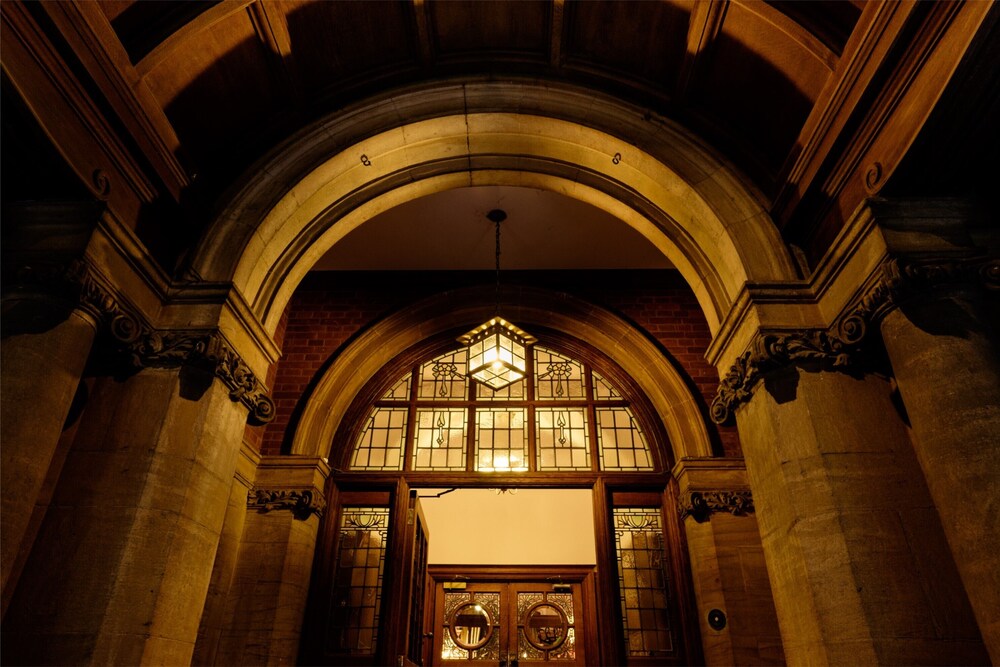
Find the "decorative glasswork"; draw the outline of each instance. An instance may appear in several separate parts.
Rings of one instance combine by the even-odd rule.
[[[644,437],[630,410],[626,407],[618,408],[599,408],[595,410],[596,416],[601,469],[609,471],[623,471],[654,470],[653,461]]]
[[[466,467],[467,410],[463,408],[419,408],[416,412],[416,425],[413,470],[445,470],[464,471]]]
[[[577,361],[568,358],[546,349],[536,347],[534,357],[536,397],[539,400],[578,400],[586,397],[586,390],[583,366]]]
[[[357,470],[402,470],[402,448],[405,437],[408,412],[406,408],[397,408],[375,407],[371,412],[365,427],[359,438],[351,460],[351,468]]]
[[[393,386],[378,399],[356,440],[350,466],[354,470],[383,471],[514,472],[527,471],[654,471],[656,462],[626,398],[607,378],[579,360],[545,347],[531,346],[525,377],[495,390],[470,379],[467,347],[442,354],[403,373]]]
[[[663,536],[660,510],[656,508],[615,508],[613,512],[623,624],[628,654],[632,656],[658,656],[671,652],[673,647],[667,604],[669,584],[664,562]]]
[[[405,401],[410,399],[410,384],[411,376],[408,374],[396,382],[380,399],[384,401]]]
[[[440,356],[431,361],[421,365],[419,372],[419,383],[418,398],[422,400],[467,400],[467,380],[466,376],[468,361],[468,353],[464,348]]]
[[[574,660],[576,656],[573,605],[573,595],[569,593],[518,592],[517,597],[518,629],[518,654],[521,659],[545,661],[558,660]]]
[[[538,460],[537,469],[541,471],[550,470],[591,470],[591,461],[586,408],[536,408],[536,444]]]
[[[528,470],[527,444],[527,427],[524,408],[478,408],[476,412],[476,429],[475,434],[476,456],[476,470],[482,472],[507,472]]]
[[[492,389],[499,389],[524,377],[526,372],[526,360],[525,347],[535,342],[535,338],[500,317],[495,317],[457,339],[468,348],[469,376]]]
[[[605,378],[595,371],[592,374],[593,378],[594,396],[595,400],[623,400],[620,392],[608,382]]]
[[[343,507],[342,512],[329,620],[326,636],[327,652],[356,655],[374,655],[377,648],[379,617],[389,523],[389,509],[385,507]]]

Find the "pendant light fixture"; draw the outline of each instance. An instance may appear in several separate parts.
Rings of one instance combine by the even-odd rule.
[[[526,372],[526,346],[533,344],[537,340],[516,326],[500,317],[500,223],[506,219],[506,212],[500,209],[495,209],[488,212],[486,217],[495,224],[496,251],[495,255],[496,263],[495,315],[486,322],[456,339],[469,348],[469,376],[494,390],[503,388],[523,378]]]

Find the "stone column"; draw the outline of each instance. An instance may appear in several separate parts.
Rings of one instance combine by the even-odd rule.
[[[238,459],[236,473],[232,481],[229,500],[203,611],[192,661],[192,665],[214,665],[222,633],[227,629],[230,619],[226,616],[229,597],[239,557],[242,536],[247,515],[247,497],[252,491],[260,456],[244,439]]]
[[[784,664],[780,634],[748,480],[742,459],[682,458],[675,466],[673,472],[679,483],[679,502],[690,558],[704,658],[707,665],[762,664]]]
[[[914,447],[935,504],[985,642],[995,663],[1000,663],[1000,360],[995,333],[989,329],[983,294],[955,289],[946,292],[931,290],[916,295],[885,315],[881,323],[882,335],[914,435]],[[1000,264],[993,263],[994,274],[1000,274]]]
[[[788,366],[772,370],[736,414],[786,657],[790,664],[935,664],[986,664],[988,658],[943,535],[941,525],[912,448],[906,428],[892,401],[889,382],[870,376],[862,379],[842,373]],[[806,342],[793,333],[778,341],[784,349]]]
[[[12,566],[21,548],[33,509],[47,474],[89,354],[94,339],[96,323],[90,315],[82,311],[73,311],[66,320],[41,333],[25,333],[3,337],[0,353],[0,420],[3,430],[0,494],[2,501],[3,530],[0,534],[0,570],[2,577],[4,606],[8,601],[17,580],[9,580]]]
[[[331,468],[319,457],[294,456],[263,456],[257,471],[253,493],[243,501],[247,512],[238,562],[226,606],[227,625],[222,632],[214,660],[219,665],[251,664],[256,665],[295,664],[310,583],[320,517],[325,508],[323,490]]]
[[[5,660],[13,664],[185,664],[190,662],[224,516],[248,409],[232,399],[229,388],[220,382],[194,382],[187,369],[146,369],[123,381],[107,378],[96,381],[52,501],[3,623]]]
[[[21,551],[31,546],[24,543],[32,511],[50,466],[95,337],[96,321],[89,312],[78,310],[77,285],[68,269],[82,258],[105,207],[100,202],[73,202],[57,203],[17,202],[5,204],[2,255],[2,343],[0,347],[0,422],[2,426],[2,445],[0,449],[0,512],[3,518],[3,529],[0,533],[0,582],[4,610],[17,583],[11,569]]]

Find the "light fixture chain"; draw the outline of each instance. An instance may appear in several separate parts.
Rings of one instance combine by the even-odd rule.
[[[499,317],[500,309],[500,258],[501,254],[500,245],[500,221],[499,219],[495,221],[495,254],[496,274],[495,297],[495,314]]]

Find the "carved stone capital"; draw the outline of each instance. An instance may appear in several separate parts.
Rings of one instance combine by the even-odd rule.
[[[265,388],[250,368],[217,329],[161,330],[153,328],[135,311],[127,306],[82,263],[74,263],[68,273],[79,286],[79,305],[106,327],[131,368],[175,368],[189,366],[201,369],[222,381],[230,391],[230,400],[242,402],[249,410],[251,423],[263,424],[273,420],[275,407]]]
[[[296,519],[305,520],[313,514],[322,516],[326,503],[322,495],[311,489],[254,489],[248,493],[248,509],[254,509],[261,513],[280,510],[290,510]]]
[[[689,491],[681,495],[678,501],[678,509],[681,521],[690,515],[696,522],[702,523],[707,520],[712,513],[724,512],[737,516],[749,514],[755,511],[752,496],[750,490],[703,490],[701,491]]]
[[[741,355],[722,379],[710,409],[712,420],[719,424],[729,423],[736,407],[750,399],[755,388],[767,372],[806,361],[821,362],[834,369],[846,370],[869,333],[887,312],[913,299],[925,297],[929,291],[952,286],[977,285],[991,291],[1000,290],[1000,260],[980,257],[942,260],[916,260],[891,259],[882,264],[873,283],[831,328],[756,334],[748,350]]]
[[[978,258],[919,260],[894,258],[886,261],[879,268],[876,280],[838,322],[838,333],[845,341],[853,343],[863,339],[871,327],[892,309],[914,299],[925,298],[928,292],[942,288],[975,285],[990,291],[1000,290],[1000,259],[979,257]]]
[[[825,330],[809,329],[807,330],[756,335],[751,343],[750,349],[737,358],[730,370],[722,379],[710,409],[712,420],[719,424],[727,423],[731,418],[733,411],[738,405],[749,400],[755,387],[767,372],[789,365],[809,361],[823,362],[835,367],[847,366],[852,345],[838,336]]]

